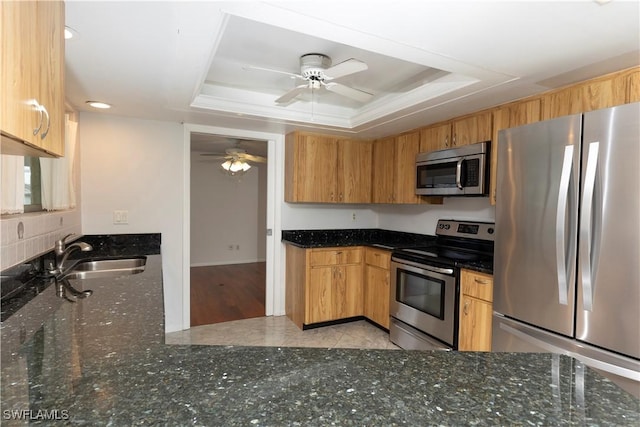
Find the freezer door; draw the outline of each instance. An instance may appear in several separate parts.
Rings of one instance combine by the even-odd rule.
[[[581,115],[575,115],[500,131],[498,141],[498,159],[495,248],[494,265],[494,310],[509,316],[572,337],[574,330],[575,287],[575,261],[577,242],[577,218],[580,154]]]
[[[576,337],[581,340],[640,359],[640,334],[638,330],[640,323],[640,102],[585,114],[582,163],[583,169],[583,182],[579,233],[578,290],[576,324]]]

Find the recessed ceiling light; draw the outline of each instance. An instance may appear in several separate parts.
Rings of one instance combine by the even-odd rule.
[[[95,101],[86,101],[86,105],[87,104],[92,107],[100,109],[107,109],[111,108],[111,105],[103,102]]]
[[[77,38],[78,34],[77,31],[70,27],[66,26],[65,27],[64,32],[64,36],[65,40],[68,40],[73,38]]]

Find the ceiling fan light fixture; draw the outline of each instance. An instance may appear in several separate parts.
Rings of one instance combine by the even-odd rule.
[[[238,159],[233,160],[229,159],[222,163],[221,166],[228,174],[233,175],[246,173],[252,166],[248,163]]]

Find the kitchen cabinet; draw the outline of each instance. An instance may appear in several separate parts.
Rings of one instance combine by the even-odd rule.
[[[285,148],[285,202],[346,203],[369,203],[371,199],[371,178],[372,147],[370,141],[340,138],[332,136],[297,132],[286,135]]]
[[[301,329],[305,325],[359,316],[363,316],[363,249],[359,247],[339,248],[322,248],[304,249],[287,244],[286,291],[286,315]]]
[[[383,327],[389,330],[390,279],[390,261],[391,255],[390,251],[366,247],[365,252],[364,303],[364,316]]]
[[[492,275],[487,274],[465,269],[461,269],[460,279],[461,285],[461,290],[459,316],[459,324],[458,351],[491,351],[491,346],[493,287],[493,279]]]
[[[490,170],[490,203],[495,206],[496,200],[496,185],[498,160],[497,156],[498,138],[498,134],[500,130],[532,123],[540,121],[541,117],[541,98],[537,98],[509,104],[499,107],[493,113],[493,133],[491,149]]]
[[[544,94],[543,98],[543,106],[542,119],[547,120],[562,116],[587,112],[599,109],[607,108],[632,102],[640,96],[637,90],[633,93],[633,86],[637,88],[639,71],[637,68],[614,73]]]
[[[490,111],[486,111],[452,120],[443,124],[438,124],[421,129],[420,146],[420,152],[425,152],[466,145],[479,142],[490,141],[492,137],[492,115]]]
[[[372,203],[417,204],[425,203],[442,204],[442,197],[420,197],[415,194],[416,182],[415,162],[416,156],[420,151],[420,135],[419,131],[415,131],[375,141],[373,146]]]
[[[0,2],[2,50],[2,64],[0,68],[0,80],[2,87],[0,126],[2,133],[2,154],[53,156],[63,156],[64,149],[64,3],[56,1],[30,1],[28,2]]]

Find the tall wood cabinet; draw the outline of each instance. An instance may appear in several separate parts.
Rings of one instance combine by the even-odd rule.
[[[371,199],[371,175],[372,147],[370,141],[339,138],[332,136],[298,132],[293,132],[286,136],[285,145],[285,202],[346,203],[369,203]]]
[[[364,316],[383,327],[389,330],[390,281],[390,261],[391,255],[390,251],[367,247],[365,250],[364,293]]]
[[[0,2],[2,58],[0,69],[1,101],[0,129],[2,133],[2,154],[53,156],[63,156],[64,149],[64,3],[57,1],[29,1],[27,2]]]
[[[419,131],[416,131],[374,141],[373,156],[372,203],[417,204],[425,203],[442,204],[442,197],[420,197],[415,194],[416,182],[415,162],[416,156],[420,151],[420,135]]]
[[[493,279],[492,275],[487,274],[465,269],[461,269],[460,282],[461,280],[461,289],[459,313],[459,326],[458,349],[461,351],[491,351],[491,346],[492,318],[493,312],[492,308],[493,294]]]

